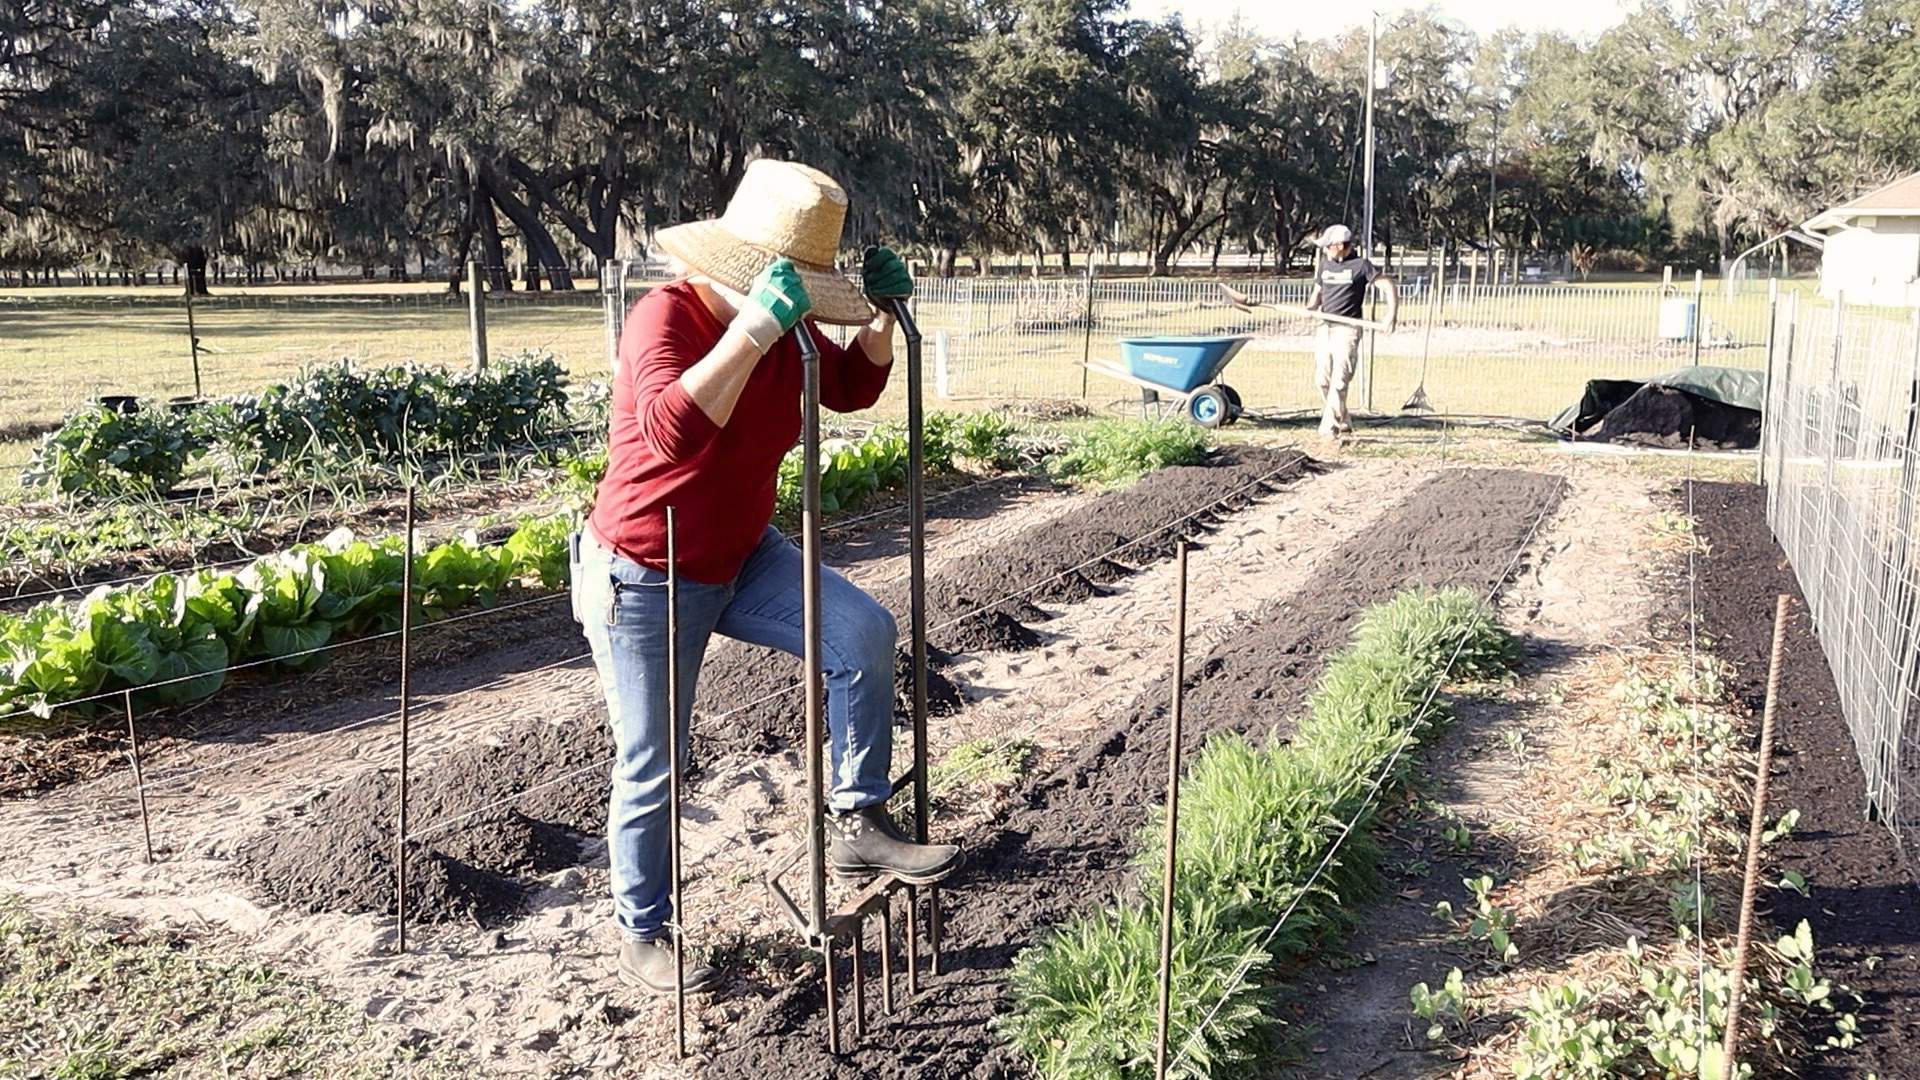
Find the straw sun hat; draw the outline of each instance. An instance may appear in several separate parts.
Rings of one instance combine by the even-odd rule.
[[[722,217],[668,227],[655,235],[657,245],[695,271],[737,292],[746,293],[755,277],[777,257],[785,256],[794,262],[813,305],[809,316],[820,322],[860,326],[870,321],[873,313],[860,288],[834,268],[848,200],[844,189],[826,173],[798,163],[762,159],[750,162]]]

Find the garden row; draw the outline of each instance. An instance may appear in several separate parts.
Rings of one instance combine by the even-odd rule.
[[[1370,833],[1381,810],[1396,804],[1414,770],[1421,740],[1451,716],[1441,685],[1500,678],[1518,658],[1514,642],[1479,596],[1457,587],[1439,592],[1410,591],[1365,613],[1350,647],[1327,666],[1291,739],[1257,748],[1232,730],[1211,739],[1192,766],[1182,796],[1171,912],[1161,912],[1164,811],[1157,811],[1141,832],[1136,899],[1077,917],[1017,958],[1011,977],[1012,1010],[999,1028],[1048,1080],[1125,1077],[1156,1055],[1159,946],[1162,918],[1172,918],[1175,946],[1170,985],[1172,1075],[1229,1075],[1278,1035],[1279,1017],[1262,1003],[1270,969],[1290,967],[1352,925],[1354,899],[1376,891],[1378,846]]]
[[[996,1020],[1005,1014],[1015,959],[1110,896],[1138,894],[1137,839],[1164,798],[1168,688],[1164,678],[1052,765],[1032,775],[1008,798],[1004,812],[969,842],[965,885],[943,893],[949,910],[943,937],[954,976],[915,1004],[911,1023],[882,1025],[840,1060],[827,1057],[818,982],[804,980],[785,987],[736,1026],[733,1041],[714,1056],[706,1071],[713,1078],[858,1076],[888,1078],[916,1075],[917,1063],[936,1063],[941,1075],[1015,1075],[1032,1069],[1032,1062],[1004,1041]],[[1563,485],[1557,478],[1507,470],[1449,470],[1411,491],[1366,531],[1320,557],[1316,571],[1295,593],[1237,622],[1235,634],[1187,664],[1185,753],[1197,755],[1210,738],[1234,732],[1265,748],[1297,738],[1295,715],[1358,614],[1410,587],[1463,588],[1482,597],[1508,579],[1537,523],[1558,503]]]
[[[326,663],[332,645],[399,627],[405,544],[401,537],[358,539],[341,529],[321,543],[292,546],[232,571],[204,568],[181,574],[164,573],[142,583],[97,589],[81,602],[46,601],[17,616],[0,612],[0,716],[25,711],[44,718],[63,705],[85,703],[125,690],[135,691],[136,707],[198,700],[218,691],[232,667],[253,662],[303,671]],[[484,544],[470,534],[421,551],[414,566],[416,611],[438,619],[466,606],[492,607],[508,592],[558,589],[567,586],[566,542],[577,518],[566,514],[520,521],[501,544]],[[908,445],[904,431],[885,427],[860,440],[831,440],[822,459],[821,488],[832,509],[852,508],[871,494],[906,482]],[[925,426],[928,471],[949,472],[963,456],[995,467],[1014,461],[1014,425],[1001,413],[934,415]],[[1136,470],[1204,452],[1204,438],[1181,426],[1116,425],[1096,428],[1063,457],[1096,458],[1106,470],[1130,461]],[[575,503],[588,506],[605,459],[575,461],[569,473]],[[782,465],[779,502],[798,502],[798,450]]]
[[[310,367],[293,380],[268,387],[259,394],[166,405],[105,400],[75,413],[44,439],[22,474],[22,484],[90,498],[170,494],[196,464],[208,458],[243,476],[308,463],[411,454],[468,454],[534,444],[575,422],[568,409],[567,372],[551,355],[529,353],[505,358],[482,371],[451,371],[407,365],[362,370],[349,361]]]
[[[579,839],[605,830],[605,762],[612,750],[598,698],[545,696],[517,712],[512,725],[414,775],[408,800],[417,838],[408,876],[410,918],[500,922],[517,911],[530,874],[570,864],[580,857]],[[1029,603],[1009,602],[1010,593],[1057,600],[1089,597],[1096,586],[1083,573],[1109,580],[1128,571],[1108,558],[1127,557],[1135,566],[1170,556],[1176,537],[1213,512],[1223,513],[1304,472],[1307,462],[1299,453],[1230,446],[1201,466],[1165,468],[1126,490],[1105,493],[1087,507],[976,552],[931,574],[928,584],[930,637],[935,649],[1022,647],[1034,638],[1008,611],[1018,609],[1028,621],[1046,616]],[[245,871],[266,895],[306,910],[389,912],[394,906],[390,827],[397,779],[389,773],[369,773],[321,794],[293,828],[275,827],[240,848]],[[694,769],[734,751],[767,750],[799,743],[802,721],[792,656],[728,641],[710,650],[696,694],[692,760]],[[907,595],[903,583],[874,590],[905,623]],[[932,691],[957,705],[952,688],[935,676]],[[969,629],[984,622],[999,627],[976,643]]]

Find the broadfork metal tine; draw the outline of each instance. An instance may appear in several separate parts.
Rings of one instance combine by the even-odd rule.
[[[865,931],[865,919],[856,915],[851,935],[851,952],[853,967],[854,1005],[854,1038],[856,1043],[864,1042],[866,1035],[866,1003],[864,939]]]
[[[828,1031],[828,1047],[830,1055],[839,1056],[842,1052],[838,1011],[838,1000],[834,940],[831,936],[821,938],[820,945],[824,960],[826,1003],[826,1016]]]
[[[881,958],[882,1002],[884,1014],[891,1016],[895,1010],[893,987],[892,955],[893,951],[892,932],[892,922],[893,904],[890,893],[881,915]]]
[[[907,961],[908,993],[910,997],[919,994],[918,889],[913,886],[907,886],[906,893],[908,898],[906,920],[906,953]]]
[[[941,974],[942,961],[941,946],[941,912],[938,887],[930,887],[928,891],[929,921],[928,933],[931,958],[930,974],[937,977]]]

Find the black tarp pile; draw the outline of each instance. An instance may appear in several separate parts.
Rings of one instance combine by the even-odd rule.
[[[1547,425],[1550,430],[1575,441],[1622,442],[1665,448],[1695,448],[1715,450],[1750,449],[1758,445],[1765,380],[1761,371],[1703,365],[1683,368],[1644,380],[1595,379],[1588,382],[1579,403],[1568,408]]]

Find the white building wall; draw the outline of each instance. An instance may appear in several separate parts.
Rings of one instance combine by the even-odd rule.
[[[1843,291],[1848,303],[1888,306],[1920,306],[1920,217],[1856,219],[1856,225],[1828,235],[1823,257],[1820,294],[1830,299]]]

